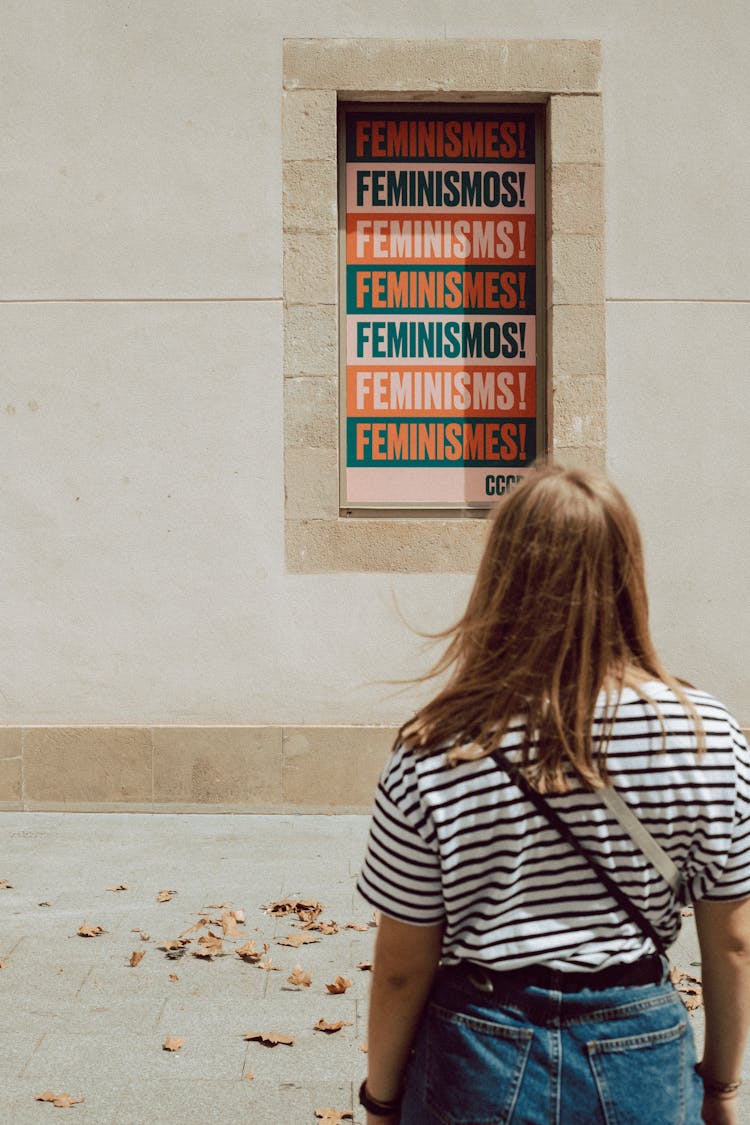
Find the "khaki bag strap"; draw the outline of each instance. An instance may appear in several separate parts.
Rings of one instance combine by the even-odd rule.
[[[621,825],[636,846],[665,880],[677,897],[680,898],[683,881],[682,874],[667,853],[638,819],[629,806],[612,786],[607,786],[596,791],[597,795]]]

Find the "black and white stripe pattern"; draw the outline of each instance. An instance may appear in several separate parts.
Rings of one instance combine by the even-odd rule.
[[[610,897],[585,861],[555,832],[490,758],[449,766],[444,753],[417,756],[398,748],[387,764],[378,787],[367,852],[357,887],[363,897],[376,908],[397,919],[414,924],[445,923],[444,961],[470,959],[500,969],[541,962],[558,969],[596,969],[633,960],[654,951],[651,943]],[[607,754],[610,780],[685,875],[688,899],[732,900],[750,897],[750,751],[734,720],[714,698],[696,691],[688,692],[705,723],[707,751],[699,760],[693,725],[684,708],[664,684],[643,685],[661,711],[666,729],[666,750],[658,715],[653,706],[626,688],[618,703]],[[667,945],[679,934],[681,904],[596,796],[579,787],[549,800],[585,846],[651,920]],[[523,736],[520,722],[507,733],[505,747],[512,752]],[[605,736],[602,713],[594,724]]]

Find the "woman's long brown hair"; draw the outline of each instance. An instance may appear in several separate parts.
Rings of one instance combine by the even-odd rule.
[[[635,517],[621,493],[609,480],[586,472],[549,466],[535,470],[498,505],[466,611],[456,625],[438,636],[450,640],[445,652],[426,678],[451,671],[446,686],[401,729],[400,740],[414,751],[434,752],[453,740],[452,761],[482,756],[499,746],[512,720],[525,717],[528,736],[521,761],[528,778],[541,792],[566,791],[574,775],[589,789],[606,783],[606,737],[594,740],[591,733],[597,698],[604,687],[613,708],[622,686],[630,686],[648,700],[641,686],[648,678],[668,684],[694,719],[700,747],[703,737],[699,716],[678,682],[662,666],[650,638],[642,546]]]

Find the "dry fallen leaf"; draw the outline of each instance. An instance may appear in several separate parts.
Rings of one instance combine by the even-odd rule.
[[[270,957],[263,961],[258,962],[258,966],[266,971],[280,971],[280,966],[275,965]]]
[[[223,950],[221,937],[212,933],[210,931],[199,938],[198,943],[201,948],[193,951],[193,955],[200,958],[211,959],[215,956],[222,954]]]
[[[359,1046],[359,1050],[364,1053],[368,1053],[368,1041],[366,1040]]]
[[[304,971],[300,965],[296,965],[291,975],[287,978],[287,982],[296,986],[309,987],[311,983],[311,973]]]
[[[180,938],[168,941],[159,945],[160,949],[164,950],[168,959],[177,959],[185,954],[187,944],[191,944],[190,939],[184,938]]]
[[[321,1121],[322,1125],[337,1125],[346,1120],[353,1120],[353,1113],[349,1111],[338,1111],[334,1108],[329,1107],[315,1110],[315,1116]]]
[[[13,889],[13,885],[8,882],[8,881],[4,879],[0,879],[0,889]]]
[[[135,967],[138,965],[145,955],[145,951],[136,951],[131,954],[129,963],[131,967]]]
[[[185,1041],[184,1038],[173,1037],[167,1036],[161,1049],[172,1052],[176,1052],[180,1050]]]
[[[245,961],[251,962],[255,962],[259,961],[263,954],[255,948],[254,940],[250,939],[242,946],[235,950],[236,954]]]
[[[273,902],[263,908],[266,913],[276,917],[291,914],[297,914],[298,919],[303,922],[313,921],[323,910],[323,905],[315,900],[289,898]]]
[[[254,1079],[254,1075],[252,1072],[249,1072],[245,1073],[244,1078],[247,1080],[252,1080]]]
[[[326,983],[326,988],[330,994],[340,994],[345,992],[351,985],[351,980],[340,976],[337,976],[332,984]]]
[[[350,922],[345,925],[345,929],[348,929],[360,932],[367,932],[370,928],[369,924],[365,924],[353,923]]]
[[[340,1020],[335,1022],[330,1023],[321,1018],[317,1022],[314,1026],[314,1030],[322,1031],[330,1034],[338,1031],[347,1026],[352,1026],[351,1021]]]
[[[373,962],[365,960],[357,963],[357,968],[363,971],[372,971],[373,967]]]
[[[178,982],[179,978],[176,974],[172,973],[168,974],[168,979],[173,982]]]
[[[0,960],[0,970],[6,969],[7,968],[9,963],[8,961]]]
[[[261,1033],[263,1032],[251,1032],[243,1036],[244,1041],[260,1041],[264,1046],[272,1047],[279,1044],[292,1046],[295,1041],[294,1037],[273,1032]]]
[[[210,925],[208,918],[203,918],[181,933],[179,936],[181,938],[188,934],[195,932]]]
[[[304,944],[317,943],[320,939],[316,938],[304,933],[293,933],[277,940],[277,944],[284,946],[288,946],[296,948]]]
[[[314,930],[325,935],[332,935],[338,933],[339,927],[335,921],[329,921],[327,922],[314,920],[306,923],[301,927],[305,930]]]
[[[83,1103],[85,1099],[81,1098],[76,1099],[67,1093],[55,1094],[51,1091],[47,1091],[35,1097],[35,1101],[50,1102],[57,1107],[68,1108]]]
[[[703,990],[700,978],[676,967],[672,967],[668,976],[680,994],[688,1011],[692,1011],[702,1006],[703,1002]]]
[[[157,903],[162,903],[170,901],[177,892],[173,890],[163,889],[157,894],[156,899]]]
[[[221,916],[219,924],[221,925],[223,933],[225,937],[231,937],[244,936],[238,928],[240,921],[236,912],[229,911],[225,911]],[[244,923],[244,916],[242,920]]]
[[[42,901],[44,902],[39,902],[37,905],[40,907],[50,907],[51,903],[47,901]]]
[[[101,926],[95,925],[90,927],[87,923],[83,923],[79,928],[77,932],[79,936],[86,937],[96,937],[106,932]]]
[[[123,883],[123,884],[108,886],[104,889],[111,892],[119,892],[124,891],[128,889],[128,885]]]

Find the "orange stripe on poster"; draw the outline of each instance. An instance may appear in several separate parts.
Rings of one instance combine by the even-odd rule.
[[[469,367],[449,366],[413,368],[351,365],[347,367],[347,415],[401,417],[432,416],[496,417],[506,415],[529,417],[536,415],[536,372],[534,367],[475,365]]]
[[[348,213],[347,218],[347,264],[371,263],[380,264],[404,262],[426,264],[490,264],[495,263],[535,265],[535,215],[499,217],[496,213],[481,213],[466,217],[436,217],[434,211],[423,213]]]

